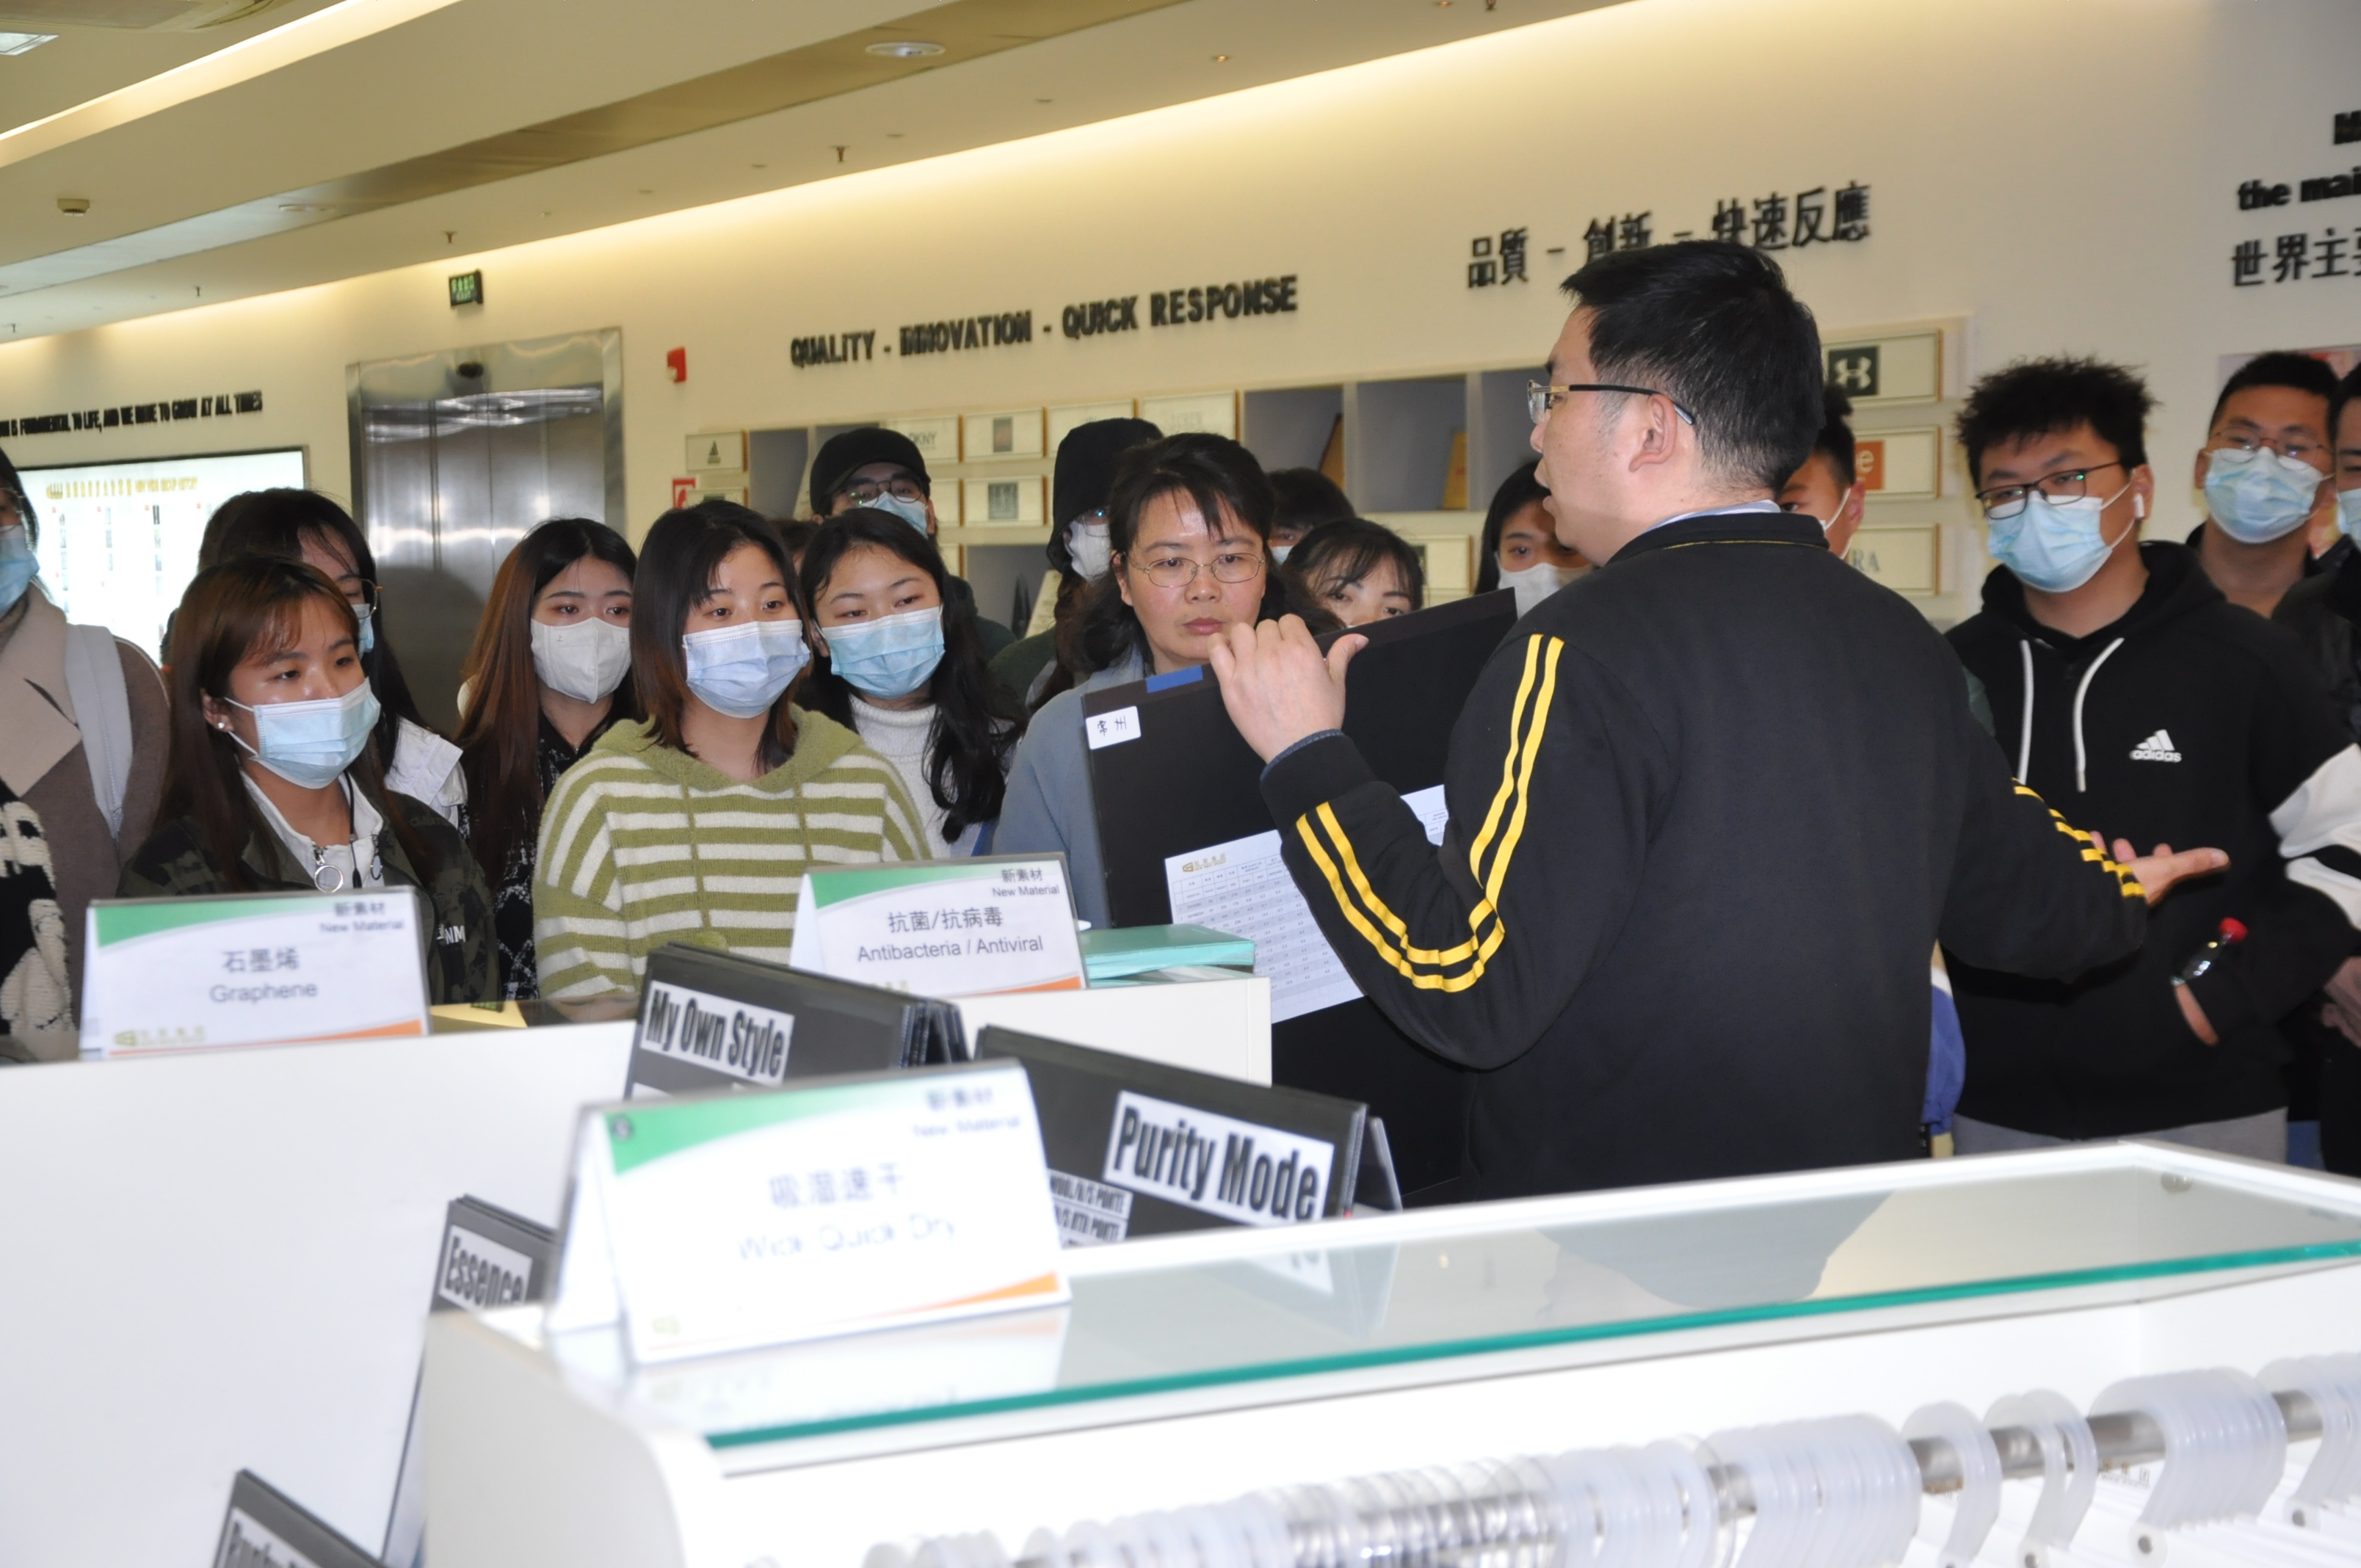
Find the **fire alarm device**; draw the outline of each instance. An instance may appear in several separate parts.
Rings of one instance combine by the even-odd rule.
[[[675,383],[685,382],[686,376],[686,355],[685,347],[676,347],[668,351],[665,357],[668,378]]]

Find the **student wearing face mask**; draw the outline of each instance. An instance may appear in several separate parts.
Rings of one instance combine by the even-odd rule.
[[[868,746],[893,764],[922,819],[927,854],[938,858],[979,853],[999,810],[1021,722],[1012,706],[997,701],[969,612],[945,591],[948,576],[934,547],[892,515],[856,508],[823,523],[807,551],[801,570],[801,587],[819,629],[823,652],[797,699],[803,707],[853,729]]]
[[[475,857],[490,880],[505,997],[518,1001],[539,996],[533,905],[537,838],[544,804],[560,779],[618,719],[640,717],[631,674],[631,625],[635,556],[621,536],[600,523],[578,518],[544,521],[519,542],[500,567],[464,668],[471,697],[457,738],[467,787],[463,827]]]
[[[1104,576],[1110,557],[1106,505],[1116,458],[1127,448],[1160,439],[1161,431],[1148,421],[1112,418],[1081,424],[1062,437],[1056,455],[1052,489],[1053,535],[1044,549],[1050,569],[1057,574],[1054,625],[1049,630],[1024,637],[991,658],[991,676],[1003,691],[1018,695],[1027,712],[1072,684],[1073,674],[1058,663],[1059,639],[1069,632],[1082,605],[1088,587]]]
[[[1336,626],[1291,575],[1272,570],[1266,545],[1275,500],[1268,479],[1251,454],[1234,440],[1190,432],[1129,449],[1118,462],[1109,498],[1111,568],[1092,588],[1073,640],[1076,663],[1091,672],[1078,687],[1054,696],[1034,716],[1016,756],[994,846],[996,853],[1061,851],[1066,855],[1078,914],[1096,927],[1110,920],[1082,728],[1082,693],[1202,664],[1226,626],[1255,624],[1287,612],[1313,619],[1323,630]]]
[[[159,826],[123,870],[117,892],[126,897],[414,887],[422,893],[428,994],[434,1004],[485,1001],[499,995],[489,888],[459,833],[423,802],[385,789],[371,737],[380,711],[358,654],[360,626],[343,590],[313,566],[278,557],[243,554],[197,573],[178,609],[169,651],[172,747]]]
[[[91,898],[111,896],[126,859],[154,826],[170,743],[167,702],[157,669],[141,650],[101,627],[70,626],[38,578],[38,519],[7,457],[0,453],[0,1059],[72,1059],[80,1051],[74,1012],[80,992],[84,914]]]
[[[1988,688],[2001,748],[2018,779],[2128,856],[2129,846],[2215,844],[2230,854],[2227,874],[2184,889],[2154,911],[2138,956],[2068,983],[2033,985],[1956,960],[1950,966],[1969,1058],[1956,1135],[1960,1153],[2138,1134],[2267,1159],[2285,1158],[2288,1043],[2277,1026],[2354,952],[2361,900],[2361,756],[2293,641],[2226,600],[2187,546],[2137,540],[2154,489],[2143,438],[2151,397],[2130,371],[2085,358],[2022,361],[1980,381],[1960,416],[1960,432],[1999,566],[1984,585],[1984,610],[1949,634],[1962,661]],[[2175,973],[2230,917],[2248,935],[2204,973],[2180,984]]]
[[[1328,523],[1353,519],[1357,513],[1342,489],[1317,468],[1298,467],[1272,470],[1268,474],[1276,498],[1270,540],[1270,558],[1281,565],[1290,562],[1293,550],[1312,530]]]
[[[1824,391],[1825,417],[1810,456],[1788,479],[1778,498],[1782,510],[1810,517],[1821,526],[1828,549],[1843,559],[1864,515],[1864,490],[1856,474],[1857,442],[1849,422],[1851,410],[1848,395],[1832,386]]]
[[[1561,587],[1591,570],[1591,564],[1576,550],[1560,542],[1546,504],[1550,493],[1536,478],[1537,463],[1530,463],[1513,472],[1497,489],[1488,510],[1480,543],[1476,593],[1485,593],[1506,587],[1515,591],[1518,616],[1526,615]]]
[[[2206,519],[2188,539],[2207,576],[2231,601],[2268,618],[2290,588],[2320,569],[2312,557],[2310,523],[2334,503],[2328,419],[2336,389],[2335,375],[2324,363],[2307,355],[2268,352],[2244,365],[2224,384],[2211,418],[2207,441],[2196,455],[2192,482],[2201,494]]]
[[[344,508],[317,491],[284,488],[240,493],[223,503],[208,521],[199,550],[200,569],[249,552],[302,561],[325,574],[346,596],[359,624],[360,663],[379,706],[376,737],[389,789],[423,801],[456,827],[466,795],[458,747],[424,724],[384,629],[377,568],[365,533]]]
[[[934,541],[939,525],[931,499],[931,483],[923,456],[908,436],[882,427],[867,426],[840,433],[822,444],[813,461],[809,481],[815,520],[822,521],[858,505],[896,516]],[[1016,630],[978,615],[975,624],[989,660],[1017,641]],[[974,597],[970,584],[955,576],[948,579],[954,596],[973,609]]]
[[[791,944],[800,878],[809,870],[926,858],[919,820],[894,768],[841,724],[792,706],[812,652],[786,551],[767,520],[744,507],[709,499],[657,519],[639,552],[631,632],[633,682],[647,718],[616,722],[559,782],[542,815],[533,899],[541,995],[556,1001],[638,990],[652,948],[678,940],[784,964]]]

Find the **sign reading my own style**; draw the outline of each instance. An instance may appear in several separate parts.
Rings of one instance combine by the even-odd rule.
[[[1082,988],[1085,975],[1061,854],[982,858],[809,873],[802,881],[788,964],[794,968],[902,992],[938,996]]]
[[[426,1035],[428,1008],[421,938],[421,909],[415,890],[399,887],[343,894],[300,893],[93,901],[86,918],[81,1048],[85,1057],[140,1056],[177,1050],[313,1040]]]
[[[621,1321],[634,1359],[642,1363],[1060,1302],[1067,1299],[1038,1123],[1024,1068],[1004,1061],[822,1081],[785,1091],[631,1102],[590,1110],[583,1122],[551,1328],[568,1329]]]

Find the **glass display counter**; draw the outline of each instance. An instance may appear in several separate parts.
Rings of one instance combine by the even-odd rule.
[[[1012,1542],[1038,1524],[1202,1501],[1277,1484],[1859,1410],[1898,1423],[1916,1405],[2051,1387],[2081,1402],[2118,1376],[2361,1347],[2361,1184],[2152,1145],[2128,1144],[1460,1207],[1300,1229],[1209,1233],[1069,1253],[1070,1307],[634,1370],[608,1330],[544,1337],[532,1309],[434,1324],[428,1363],[429,1542],[438,1568],[497,1563],[858,1563],[877,1541],[990,1528]]]

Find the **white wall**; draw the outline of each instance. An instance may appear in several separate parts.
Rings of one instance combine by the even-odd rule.
[[[321,488],[350,492],[343,387],[346,363],[459,345],[620,324],[626,350],[627,470],[635,532],[664,507],[683,432],[1529,362],[1543,352],[1561,313],[1551,284],[1578,261],[1589,217],[1653,208],[1658,233],[1706,225],[1716,200],[1859,180],[1873,188],[1872,238],[1789,256],[1790,275],[1828,328],[1944,316],[1971,318],[1971,370],[2025,354],[2081,350],[2143,365],[2163,401],[2153,434],[2166,498],[2155,531],[2172,534],[2195,520],[2180,489],[2226,352],[2361,340],[2361,278],[2233,290],[2228,257],[2238,239],[2361,223],[2361,197],[2255,215],[2235,210],[2238,181],[2325,173],[2356,160],[2330,143],[2331,111],[2360,107],[2361,5],[2331,0],[1637,0],[1631,5],[1102,126],[425,267],[0,347],[0,412],[10,416],[257,387],[267,394],[261,416],[11,440],[19,466],[303,443]],[[1053,334],[1058,309],[1077,300],[1287,271],[1301,277],[1300,313],[1071,342]],[[1024,307],[1052,333],[1028,346],[798,370],[786,358],[794,335],[906,323]],[[1471,236],[1530,225],[1534,282],[1521,290],[1467,290],[1462,270]],[[460,313],[444,303],[445,275],[481,265],[489,304]],[[665,380],[664,353],[688,349],[688,382]]]

